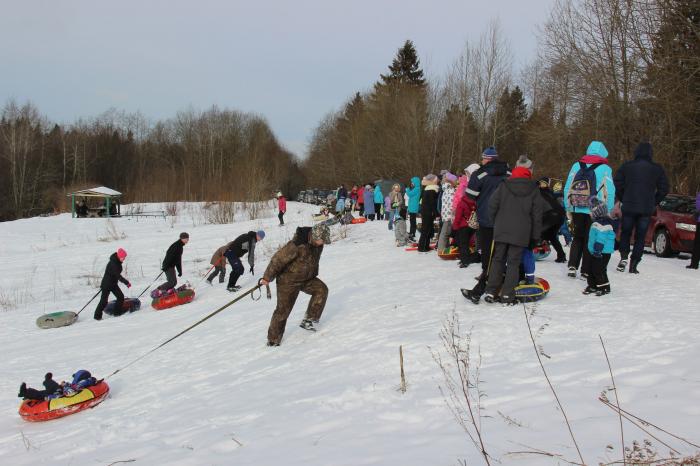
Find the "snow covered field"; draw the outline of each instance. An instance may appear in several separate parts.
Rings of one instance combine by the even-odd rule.
[[[243,290],[253,287],[274,251],[292,237],[296,226],[311,223],[312,206],[289,202],[286,227],[278,227],[274,211],[262,219],[223,225],[206,225],[196,204],[182,205],[176,220],[114,218],[111,234],[106,219],[72,219],[67,215],[0,223],[0,343],[0,465],[38,465],[108,464],[133,460],[134,465],[431,465],[484,464],[479,453],[448,410],[440,390],[445,380],[431,353],[442,350],[439,334],[447,317],[454,311],[465,331],[471,331],[473,359],[481,357],[482,431],[487,451],[502,464],[531,465],[565,464],[564,459],[520,452],[537,449],[579,460],[563,419],[543,376],[528,333],[522,306],[471,305],[458,290],[473,285],[478,266],[458,270],[457,263],[397,248],[385,221],[349,226],[323,253],[320,276],[331,289],[326,309],[315,335],[297,327],[309,298],[302,294],[289,320],[282,347],[266,348],[266,332],[275,299],[255,301],[247,298],[108,380],[112,394],[99,407],[58,420],[33,424],[19,419],[17,391],[21,381],[40,388],[44,373],[51,370],[60,381],[82,367],[100,378],[123,366],[233,298],[221,285],[200,285],[213,250],[249,230],[264,228],[268,234],[257,250],[256,275],[242,278]],[[615,255],[609,270],[613,292],[606,297],[581,296],[584,282],[565,277],[565,267],[549,258],[538,264],[538,275],[549,279],[553,292],[536,306],[531,322],[546,370],[559,395],[587,465],[621,459],[619,420],[597,397],[612,384],[598,335],[604,337],[623,408],[695,443],[700,443],[700,408],[698,272],[685,270],[686,261],[645,256],[638,276],[614,272]],[[121,246],[129,252],[124,272],[134,285],[125,296],[135,296],[157,276],[162,255],[181,230],[192,235],[183,257],[184,277],[198,290],[194,303],[155,313],[146,298],[138,313],[93,322],[94,301],[73,326],[41,331],[33,321],[44,312],[79,309],[94,294],[109,255]],[[408,391],[399,392],[399,345],[403,348]],[[625,443],[651,437],[625,422]],[[695,450],[663,434],[661,438],[686,455]],[[652,440],[663,457],[669,449]]]

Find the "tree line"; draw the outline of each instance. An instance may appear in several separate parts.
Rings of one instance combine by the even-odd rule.
[[[181,200],[231,201],[236,200],[252,201],[270,198],[273,190],[296,191],[303,184],[299,167],[292,154],[281,146],[266,121],[260,116],[214,107],[202,112],[191,110],[179,112],[174,118],[151,123],[139,113],[131,114],[112,109],[93,119],[81,119],[70,125],[51,124],[31,102],[21,105],[10,99],[5,105],[0,115],[0,221],[68,209],[66,193],[78,189],[104,185],[124,193],[124,202],[174,201]]]
[[[514,162],[520,154],[528,154],[536,163],[536,174],[561,178],[584,152],[591,139],[605,141],[613,168],[630,158],[638,141],[653,142],[655,160],[665,166],[674,192],[694,194],[700,187],[700,4],[692,0],[557,0],[541,29],[536,57],[519,71],[513,70],[513,56],[497,22],[493,22],[478,41],[466,44],[462,52],[442,75],[427,80],[422,70],[415,45],[409,40],[399,49],[386,74],[382,74],[370,90],[355,93],[340,110],[327,115],[315,129],[303,169],[310,185],[321,187],[372,181],[381,178],[407,180],[411,176],[448,169],[458,173],[471,162],[477,161],[483,148],[493,144],[507,161]]]

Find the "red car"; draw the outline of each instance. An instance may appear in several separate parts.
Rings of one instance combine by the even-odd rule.
[[[694,238],[696,233],[695,206],[695,198],[688,196],[673,194],[668,194],[657,207],[651,218],[645,241],[645,246],[650,246],[655,254],[660,257],[669,257],[675,253],[684,252],[692,253]]]

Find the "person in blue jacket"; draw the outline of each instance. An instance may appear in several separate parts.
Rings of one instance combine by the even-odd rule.
[[[410,219],[409,239],[412,243],[416,241],[415,236],[417,229],[417,217],[420,207],[421,185],[421,181],[419,177],[415,176],[411,178],[410,188],[406,189],[406,193],[408,197],[408,207],[407,211]]]
[[[606,205],[596,197],[590,199],[590,216],[592,219],[592,223],[590,227],[587,245],[587,251],[591,254],[590,268],[590,272],[587,278],[587,287],[583,290],[583,295],[594,294],[597,296],[602,296],[611,292],[611,289],[607,274],[607,268],[611,255],[614,251],[615,239],[615,231],[610,217]]]
[[[615,186],[613,182],[612,170],[608,164],[608,152],[604,144],[599,141],[592,141],[588,147],[585,155],[575,162],[569,172],[564,189],[564,206],[573,226],[573,238],[570,250],[568,265],[568,276],[575,278],[580,264],[582,277],[587,277],[590,272],[590,255],[586,244],[591,223],[589,202],[591,197],[595,197],[605,205],[608,212],[612,211],[615,201]],[[587,191],[581,188],[581,179],[584,175],[590,180],[595,179],[595,186],[589,186]],[[582,169],[586,171],[579,174]]]
[[[385,219],[382,215],[382,209],[384,202],[384,196],[381,190],[381,186],[379,182],[376,181],[374,191],[374,205],[376,212],[376,218],[379,220]]]

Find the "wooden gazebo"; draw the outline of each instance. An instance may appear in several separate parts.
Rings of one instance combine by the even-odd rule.
[[[110,217],[121,216],[120,207],[120,199],[122,193],[107,187],[101,186],[97,187],[78,191],[68,194],[71,200],[72,217]],[[76,197],[80,199],[99,198],[104,199],[104,204],[100,207],[94,207],[90,208],[85,205],[79,209],[76,208]]]

